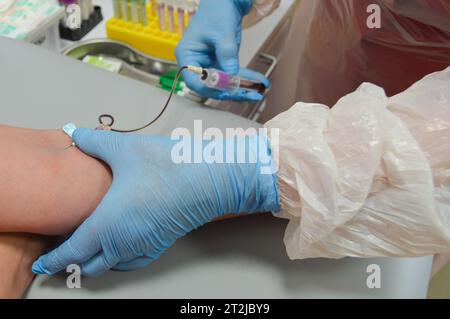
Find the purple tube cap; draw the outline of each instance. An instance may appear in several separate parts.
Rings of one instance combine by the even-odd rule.
[[[64,5],[68,5],[77,3],[79,1],[75,0],[59,0],[60,3]]]

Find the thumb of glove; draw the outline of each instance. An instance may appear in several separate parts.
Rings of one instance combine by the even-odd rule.
[[[73,132],[72,138],[75,144],[80,150],[89,155],[97,158],[109,164],[110,164],[114,156],[120,149],[120,144],[123,138],[123,135],[119,133],[109,131],[89,129],[85,128],[78,128]]]

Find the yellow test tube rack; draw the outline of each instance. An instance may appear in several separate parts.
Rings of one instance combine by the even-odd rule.
[[[174,32],[169,32],[167,24],[164,32],[159,29],[159,20],[154,7],[152,8],[153,1],[146,5],[146,9],[148,24],[146,25],[129,22],[113,17],[106,22],[106,26],[107,36],[112,39],[124,42],[130,45],[140,51],[148,55],[158,58],[171,61],[176,61],[175,54],[175,49],[182,36],[178,32],[178,13],[175,9],[174,24]],[[188,16],[186,15],[184,19],[186,29],[188,22]],[[169,19],[167,9],[165,12],[166,18],[165,17],[166,24]]]

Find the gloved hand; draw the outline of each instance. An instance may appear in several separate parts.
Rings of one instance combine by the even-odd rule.
[[[198,139],[199,144],[182,142],[166,137],[127,135],[105,131],[97,131],[89,129],[77,129],[73,135],[73,140],[79,148],[88,154],[104,161],[111,167],[113,174],[113,181],[109,190],[93,214],[60,246],[37,260],[33,265],[33,272],[37,274],[54,274],[64,269],[70,264],[79,264],[84,275],[93,276],[98,275],[109,269],[128,270],[143,267],[155,260],[180,237],[206,223],[227,213],[266,211],[276,211],[279,204],[274,174],[261,174],[261,169],[270,168],[272,160],[266,138],[258,136],[237,139],[236,147],[225,144],[223,139],[209,143]],[[227,163],[218,163],[210,157],[203,157],[207,149],[222,153],[223,144]],[[237,148],[255,160],[249,160],[243,164],[234,164],[229,162],[237,163],[238,155]],[[189,153],[197,163],[180,163],[179,155],[185,155]],[[262,151],[269,155],[265,159],[257,154]],[[202,144],[206,147],[202,153]],[[188,145],[183,150],[181,145]]]
[[[188,27],[185,34],[176,49],[176,55],[179,66],[187,65],[216,68],[233,75],[237,74],[244,78],[264,83],[266,87],[270,85],[269,81],[264,75],[248,69],[240,68],[239,61],[239,52],[242,30],[241,22],[243,17],[251,10],[252,0],[203,0]],[[208,88],[200,80],[198,75],[184,70],[183,77],[188,87],[205,97],[221,100],[254,101],[262,100],[263,96],[256,92],[240,90],[234,94]]]

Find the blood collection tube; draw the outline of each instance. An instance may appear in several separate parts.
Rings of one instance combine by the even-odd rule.
[[[175,30],[175,1],[173,0],[166,0],[167,2],[168,20],[169,30],[170,32],[174,32]]]
[[[157,0],[149,0],[151,1],[150,5],[151,9],[151,15],[153,16],[157,16],[157,9],[158,3],[157,5]]]
[[[147,11],[146,4],[146,0],[139,0],[140,2],[140,23],[147,27],[148,24]]]
[[[81,16],[82,20],[88,20],[90,15],[88,7],[88,5],[87,1],[83,0],[79,1],[79,4],[81,12]]]
[[[122,0],[114,0],[114,4],[113,2],[114,8],[114,17],[117,19],[121,19],[123,18],[123,14],[122,11],[123,9],[122,4]]]
[[[185,14],[186,6],[185,1],[181,0],[178,0],[177,12],[178,24],[178,32],[182,37],[185,31]]]
[[[160,31],[164,31],[166,30],[166,26],[165,9],[165,1],[163,0],[158,0],[157,3],[157,12],[159,23],[159,27]]]
[[[238,76],[234,76],[222,71],[211,68],[203,69],[201,76],[201,80],[207,87],[223,91],[229,92],[230,94],[234,94],[238,90],[240,86],[240,79]]]
[[[131,9],[131,19],[134,24],[138,24],[139,22],[138,0],[132,0],[130,1]]]
[[[195,13],[197,9],[197,5],[195,1],[193,0],[185,0],[186,2],[186,10],[188,14],[188,22],[190,22]]]
[[[89,16],[92,15],[93,11],[94,13],[94,8],[93,1],[91,0],[86,0],[87,4],[86,6],[89,13]]]
[[[121,1],[122,7],[122,19],[128,22],[129,20],[130,22],[131,18],[129,7],[129,0],[123,0]]]

